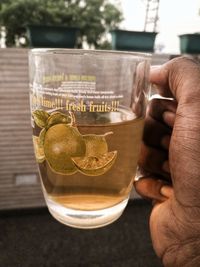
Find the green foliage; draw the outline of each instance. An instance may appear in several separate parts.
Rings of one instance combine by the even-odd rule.
[[[109,48],[108,40],[102,41],[102,37],[110,30],[117,27],[122,20],[122,13],[116,5],[109,3],[109,0],[36,0],[2,0],[0,6],[0,24],[6,27],[6,32],[7,36],[6,41],[7,46],[12,46],[16,45],[16,39],[22,37],[26,37],[26,27],[31,24],[40,25],[56,25],[79,27],[80,29],[80,42],[79,46],[81,47],[82,41],[85,40],[90,46],[94,46],[97,48],[104,47]]]

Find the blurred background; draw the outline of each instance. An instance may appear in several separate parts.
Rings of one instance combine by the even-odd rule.
[[[64,26],[70,28],[72,27],[77,29],[76,35],[75,46],[79,48],[89,48],[112,49],[112,37],[110,32],[117,29],[131,31],[136,31],[157,32],[153,52],[160,53],[178,54],[186,51],[181,51],[181,41],[179,36],[185,34],[200,34],[200,0],[194,0],[189,1],[173,0],[101,0],[60,0],[56,1],[50,0],[2,0],[0,4],[1,47],[17,47],[38,46],[31,40],[34,38],[30,32],[30,26]]]
[[[121,2],[123,13],[124,19],[121,23],[121,27],[128,30],[133,30],[142,31],[144,27],[148,2],[150,6],[154,7],[153,2],[158,2],[158,12],[156,18],[153,13],[152,19],[156,25],[155,31],[158,32],[155,42],[155,53],[162,53],[177,54],[181,53],[180,48],[180,42],[179,35],[186,34],[200,33],[200,1],[198,0],[183,1],[179,0],[167,0],[169,1],[162,0],[158,1],[128,0],[122,0]],[[147,30],[152,30],[152,24],[149,23]],[[197,44],[200,46],[200,43]]]
[[[30,124],[28,61],[28,52],[30,48],[41,47],[99,49],[106,49],[147,52],[152,53],[152,65],[162,64],[170,59],[185,54],[200,61],[200,0],[183,1],[179,0],[59,0],[0,0],[0,7],[0,251],[0,267],[58,266],[77,267],[157,267],[162,266],[154,253],[150,237],[148,222],[151,210],[151,203],[141,199],[133,191],[131,200],[123,216],[114,224],[101,229],[84,231],[71,229],[56,222],[47,212],[42,192],[32,146],[32,132]]]

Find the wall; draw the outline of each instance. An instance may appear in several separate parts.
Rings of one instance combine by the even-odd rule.
[[[33,153],[30,119],[29,99],[28,76],[28,63],[27,50],[23,49],[0,49],[0,209],[7,209],[19,207],[32,207],[44,205],[43,197],[41,191],[37,169]]]

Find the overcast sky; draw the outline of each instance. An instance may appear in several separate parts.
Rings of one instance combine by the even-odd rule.
[[[200,0],[160,0],[158,29],[157,30],[160,34],[157,36],[156,43],[162,43],[165,47],[163,52],[170,53],[179,53],[179,41],[178,34],[200,32]],[[124,15],[125,21],[121,24],[121,28],[129,30],[137,30],[141,31],[144,29],[145,13],[145,7],[146,0],[121,0],[121,3]]]

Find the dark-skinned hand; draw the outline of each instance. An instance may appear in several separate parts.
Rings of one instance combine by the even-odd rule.
[[[174,59],[159,67],[152,67],[150,74],[150,82],[156,86],[160,95],[164,97],[172,98],[175,100],[157,99],[153,99],[150,104],[145,126],[141,157],[139,163],[143,176],[135,184],[137,192],[146,198],[152,199],[154,204],[150,219],[150,228],[153,246],[157,254],[162,260],[164,267],[200,267],[200,65],[196,62],[189,58],[183,57],[179,57]]]

